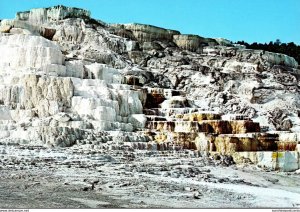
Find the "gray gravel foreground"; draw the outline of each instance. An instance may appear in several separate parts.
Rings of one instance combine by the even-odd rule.
[[[235,165],[229,158],[223,157],[215,159],[208,156],[190,151],[178,152],[152,152],[120,150],[112,150],[90,149],[86,146],[76,146],[65,149],[48,149],[40,147],[10,146],[0,145],[0,208],[300,208],[300,172],[285,173],[263,170],[251,164]]]

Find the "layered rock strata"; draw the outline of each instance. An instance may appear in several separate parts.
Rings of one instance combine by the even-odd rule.
[[[44,144],[63,147],[86,143],[97,145],[108,142],[113,148],[124,145],[139,149],[158,150],[172,149],[177,150],[185,148],[233,155],[242,152],[288,151],[299,152],[299,144],[298,133],[300,129],[299,106],[300,102],[299,89],[299,66],[295,59],[285,55],[259,50],[246,49],[225,39],[204,38],[196,35],[184,35],[177,31],[143,24],[108,24],[91,18],[88,10],[58,6],[49,8],[35,9],[25,12],[18,12],[15,20],[2,20],[0,24],[0,50],[5,53],[0,59],[0,142],[11,143]]]

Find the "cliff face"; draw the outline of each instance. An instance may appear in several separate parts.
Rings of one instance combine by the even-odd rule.
[[[48,8],[43,8],[33,9],[29,11],[22,12],[18,12],[16,15],[16,20],[27,21],[37,24],[41,24],[53,21],[62,20],[68,18],[90,18],[90,12],[86,10],[77,8],[66,7],[61,5],[57,6],[56,6]]]
[[[188,148],[195,148],[204,142],[201,133],[220,134],[234,134],[257,133],[270,130],[300,131],[299,109],[300,104],[299,85],[299,68],[295,59],[285,55],[262,51],[246,49],[241,46],[235,46],[229,40],[206,38],[195,35],[183,35],[176,31],[143,24],[108,24],[92,19],[88,10],[59,6],[50,8],[34,9],[30,11],[17,13],[15,20],[1,20],[0,50],[5,53],[0,59],[0,139],[5,142],[42,143],[57,146],[68,146],[88,140],[93,143],[114,142],[117,132],[121,133],[124,142],[172,142]],[[235,143],[236,151],[252,149],[246,142],[252,139],[256,146],[264,148],[256,138],[249,139],[225,138],[221,136],[213,139],[219,149],[228,143]],[[248,120],[243,122],[232,122],[221,118],[221,114],[238,114]],[[184,144],[187,140],[195,144]],[[228,147],[230,152],[234,147]]]

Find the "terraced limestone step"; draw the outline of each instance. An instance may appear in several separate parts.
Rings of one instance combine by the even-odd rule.
[[[265,168],[269,170],[277,170],[287,172],[289,172],[297,170],[300,168],[300,153],[296,151],[287,151],[283,152],[273,151],[253,151],[251,152],[245,151],[243,152],[237,152],[233,154],[232,155],[234,159],[237,163],[242,163],[243,160],[247,159],[251,160],[254,164],[256,164],[260,167]]]

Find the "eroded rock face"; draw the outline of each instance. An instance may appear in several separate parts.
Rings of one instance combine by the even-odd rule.
[[[122,132],[124,142],[138,142],[140,147],[145,149],[188,148],[222,152],[262,150],[270,150],[278,148],[294,149],[274,138],[268,143],[265,135],[260,135],[261,131],[276,130],[283,130],[296,132],[300,130],[299,108],[300,104],[298,63],[292,58],[285,55],[262,51],[246,49],[241,46],[236,46],[226,39],[205,38],[195,35],[183,35],[176,31],[143,24],[108,24],[92,19],[88,10],[59,6],[50,8],[39,9],[18,13],[15,20],[1,20],[0,39],[0,50],[5,53],[0,59],[0,138],[9,141],[25,140],[57,146],[70,146],[92,138],[96,142],[116,140],[116,132]],[[221,114],[240,114],[233,117],[221,118]],[[275,141],[279,142],[276,147],[272,146]],[[255,135],[249,139],[248,133]],[[141,142],[151,142],[142,145]],[[233,136],[221,137],[229,134]]]
[[[0,63],[1,67],[16,68],[22,67],[35,68],[39,68],[43,66],[50,64],[54,64],[61,65],[64,63],[64,57],[58,46],[47,40],[39,36],[25,35],[20,35],[16,35],[6,36],[0,36],[0,51],[5,53],[2,57]]]
[[[173,35],[181,34],[177,31],[173,30],[169,30],[162,28],[150,25],[138,24],[117,24],[115,25],[111,25],[114,27],[129,30],[133,35],[135,39],[141,42],[161,41],[172,41],[173,39]]]
[[[19,34],[0,37],[0,48],[8,54],[0,60],[1,67],[0,78],[2,82],[0,88],[1,120],[12,120],[12,128],[4,128],[1,139],[27,140],[34,143],[43,143],[47,145],[64,147],[75,144],[77,140],[91,139],[83,135],[92,135],[105,130],[119,130],[130,132],[137,128],[143,128],[145,124],[142,112],[146,94],[142,88],[121,83],[128,82],[128,70],[121,70],[110,68],[103,64],[80,61],[70,61],[65,64],[64,57],[58,45],[40,36]],[[60,112],[64,114],[59,116]]]
[[[66,7],[61,5],[52,7],[48,8],[44,8],[32,9],[30,11],[22,12],[18,12],[16,15],[16,20],[28,21],[31,22],[41,24],[47,22],[60,20],[68,18],[89,18],[90,16],[90,12],[86,10],[77,8],[70,7]]]
[[[183,35],[179,34],[181,35],[175,35],[173,36],[173,40],[176,44],[179,47],[185,50],[189,50],[189,51],[201,53],[202,51],[203,46],[212,45],[217,45],[217,43],[215,40],[211,39],[204,38],[197,35]]]
[[[31,34],[40,35],[50,40],[52,39],[56,31],[56,30],[52,28],[48,28],[41,25],[36,25],[36,23],[34,23],[18,20],[4,20],[1,22],[1,26],[2,32],[6,33],[15,34]]]

